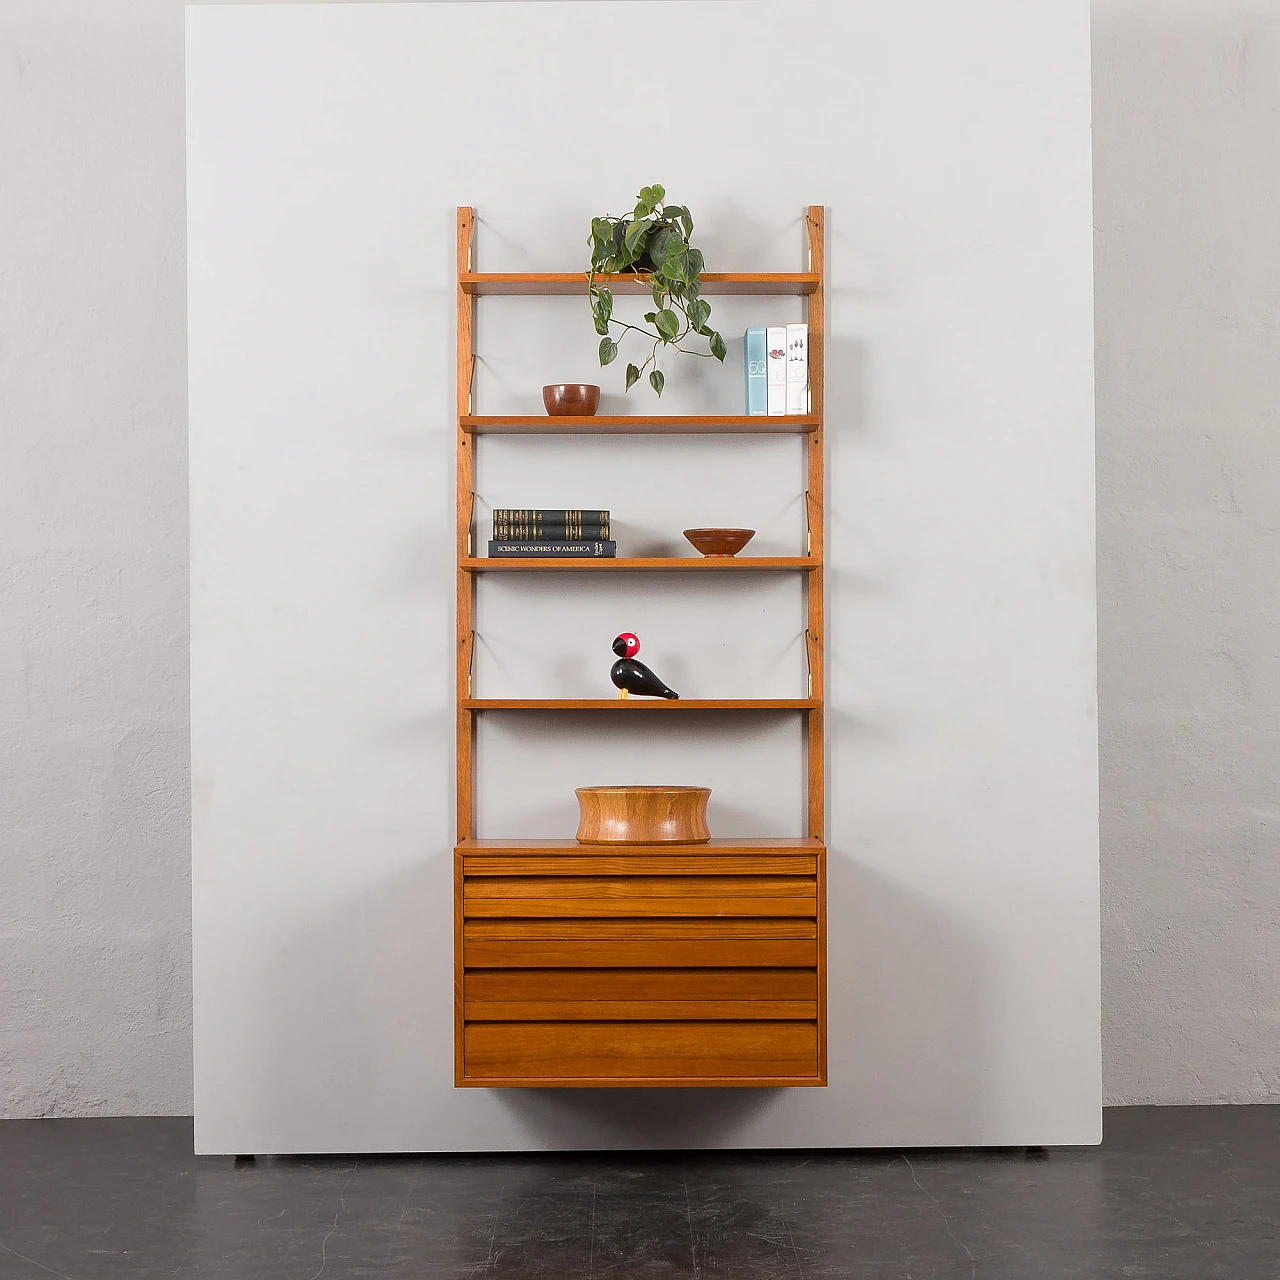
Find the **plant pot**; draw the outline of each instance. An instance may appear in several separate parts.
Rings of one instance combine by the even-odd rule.
[[[576,837],[580,844],[694,844],[707,842],[711,839],[706,820],[706,805],[711,792],[709,788],[684,786],[602,786],[575,789],[580,808],[580,822]]]
[[[652,273],[656,271],[656,266],[646,248],[628,271]],[[626,232],[632,221],[628,219],[615,225],[612,235],[612,239],[616,250],[621,253]],[[618,274],[627,274],[626,271]]]

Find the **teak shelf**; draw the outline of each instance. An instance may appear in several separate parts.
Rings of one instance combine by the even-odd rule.
[[[548,571],[627,572],[658,571],[727,572],[811,571],[822,567],[813,557],[643,557],[637,558],[615,557],[548,557],[544,559],[487,557],[463,559],[458,566],[468,572]]]
[[[586,295],[586,273],[478,273],[460,271],[458,279],[459,292],[474,296],[535,296]],[[771,295],[808,296],[822,292],[822,272],[800,273],[703,273],[700,277],[703,293],[707,295],[727,295],[766,296]],[[646,278],[629,278],[626,274],[606,277],[610,290],[617,294],[648,294],[651,290]]]
[[[792,710],[809,711],[821,709],[821,704],[812,699],[688,699],[670,700],[640,697],[624,699],[615,698],[597,699],[463,699],[461,705],[468,710],[533,710],[612,711],[627,714],[642,712],[689,712],[701,710],[768,711]]]
[[[818,427],[818,419],[812,415],[766,416],[685,416],[677,415],[648,417],[637,415],[598,415],[586,417],[516,416],[467,416],[460,419],[462,429],[472,434],[606,435],[655,434],[791,434],[811,432]]]
[[[806,209],[807,270],[796,273],[714,273],[702,275],[704,294],[802,296],[809,326],[810,412],[786,417],[658,415],[563,417],[475,415],[472,404],[474,300],[487,295],[585,295],[583,273],[481,273],[473,270],[474,211],[460,207],[457,226],[457,842],[455,846],[455,1084],[470,1087],[822,1086],[827,1081],[826,992],[823,384],[825,256],[824,208]],[[800,714],[803,718],[807,782],[806,833],[798,838],[716,839],[701,845],[583,845],[574,840],[489,840],[475,838],[474,753],[477,715],[503,711],[635,714],[708,711]],[[799,572],[804,580],[809,688],[806,697],[775,699],[515,699],[472,696],[475,597],[479,576],[493,572],[710,573]],[[802,435],[807,453],[808,550],[806,556],[715,559],[683,557],[517,560],[473,555],[474,441],[481,435],[764,434]],[[615,293],[649,293],[646,281],[615,276],[608,282]]]

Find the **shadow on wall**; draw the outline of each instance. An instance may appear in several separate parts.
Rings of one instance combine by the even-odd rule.
[[[242,1081],[234,1113],[216,1116],[204,1150],[295,1153],[323,1151],[679,1149],[826,1145],[836,1099],[876,1098],[875,1110],[847,1127],[868,1134],[867,1145],[926,1145],[940,1132],[967,1134],[976,1142],[998,1109],[997,1082],[981,1066],[990,1059],[992,985],[983,948],[950,912],[908,894],[837,849],[829,854],[830,918],[842,922],[828,937],[829,1089],[456,1090],[452,1089],[452,907],[442,892],[447,854],[384,883],[383,889],[282,929],[267,954],[244,954],[238,980],[226,992],[255,1022],[221,1065]],[[285,998],[300,989],[310,993],[304,1004]],[[766,1137],[781,1131],[795,1136],[783,1144]]]
[[[536,1149],[706,1149],[776,1145],[825,1146],[825,1130],[819,1113],[830,1110],[833,1092],[848,1098],[873,1097],[891,1127],[879,1134],[877,1117],[869,1114],[856,1125],[886,1145],[925,1144],[934,1135],[964,1127],[978,1140],[985,1119],[999,1110],[993,1083],[981,1066],[990,1056],[989,984],[984,956],[975,936],[957,925],[954,914],[924,903],[835,850],[829,853],[829,918],[844,922],[828,935],[829,1089],[499,1090],[493,1097],[520,1128],[520,1146]],[[752,1136],[768,1111],[782,1107],[794,1118],[797,1137],[791,1144],[764,1144]],[[887,1065],[872,1079],[863,1064],[873,1059]],[[868,1043],[877,1046],[873,1056],[860,1051]],[[904,1128],[901,1116],[912,1115],[911,1129]]]

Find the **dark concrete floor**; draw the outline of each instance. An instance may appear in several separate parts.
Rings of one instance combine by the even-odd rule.
[[[848,1277],[858,1280],[1039,1280],[1149,1277],[1155,1280],[1280,1280],[1280,1107],[1112,1109],[1102,1148],[965,1152],[277,1158],[249,1161],[191,1156],[191,1121],[154,1119],[22,1121],[0,1123],[0,1278],[212,1277],[353,1280],[357,1277],[664,1280],[668,1277],[745,1280]]]

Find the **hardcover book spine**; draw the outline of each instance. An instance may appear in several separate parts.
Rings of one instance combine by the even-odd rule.
[[[809,408],[808,385],[808,354],[807,349],[808,323],[795,323],[786,325],[786,414],[806,414]]]
[[[537,520],[501,520],[494,518],[492,538],[497,541],[560,541],[606,540],[611,538],[609,520],[593,522],[548,522]]]
[[[750,416],[767,415],[767,375],[766,328],[758,327],[745,330],[744,354],[746,378],[746,413]]]
[[[592,540],[586,541],[542,542],[514,542],[492,541],[488,544],[489,557],[502,558],[609,558],[616,557],[616,542],[611,540]]]
[[[778,416],[786,414],[786,329],[782,327],[769,327],[766,331],[767,365],[767,413],[771,416]]]
[[[493,508],[492,515],[495,520],[537,519],[549,524],[562,523],[573,521],[584,523],[607,522],[610,515],[609,510],[570,509]]]

